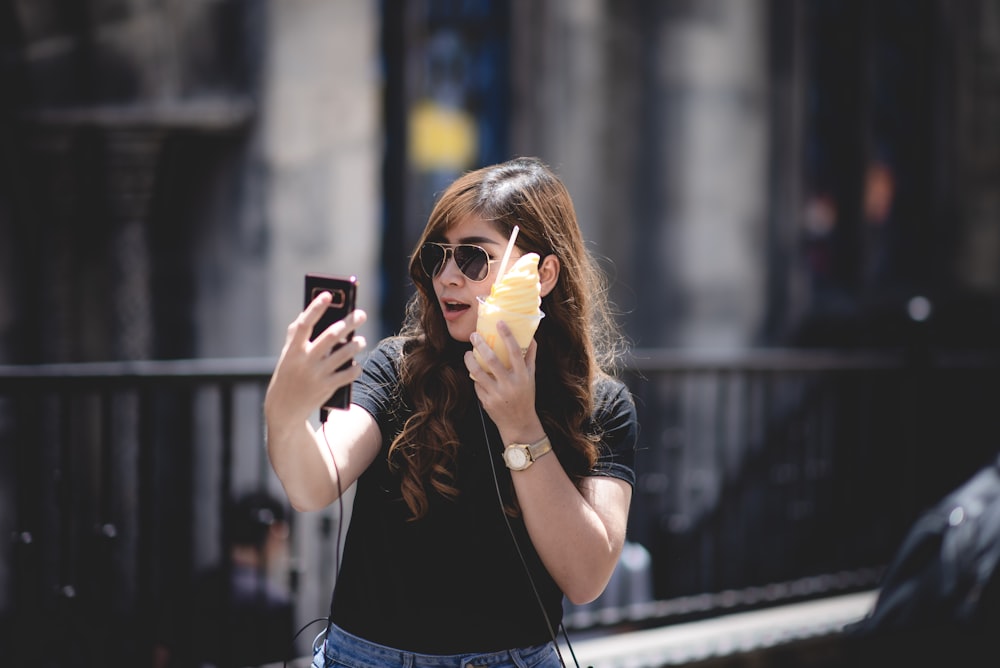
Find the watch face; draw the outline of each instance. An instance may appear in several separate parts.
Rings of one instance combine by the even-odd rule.
[[[528,463],[528,458],[525,449],[520,447],[510,447],[505,450],[504,454],[504,458],[508,467],[514,470],[520,470],[526,467]]]

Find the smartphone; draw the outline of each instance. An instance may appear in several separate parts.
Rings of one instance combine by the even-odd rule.
[[[332,301],[313,329],[309,340],[313,340],[332,324],[344,318],[355,309],[357,288],[357,278],[353,276],[338,276],[310,273],[305,274],[305,305],[307,306],[318,296],[324,292],[330,292]],[[351,399],[351,385],[348,384],[335,392],[323,405],[320,412],[321,420],[325,420],[329,409],[348,409]],[[348,368],[352,361],[347,361],[341,370]],[[354,332],[348,333],[348,339],[353,338]],[[338,344],[335,349],[344,344]]]

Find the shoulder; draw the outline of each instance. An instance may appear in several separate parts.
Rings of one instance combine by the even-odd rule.
[[[367,355],[364,360],[364,370],[367,375],[375,375],[381,377],[394,377],[398,375],[398,371],[406,342],[405,337],[393,336],[381,340]]]
[[[368,357],[379,357],[395,361],[397,361],[402,355],[408,339],[401,336],[389,336],[379,341],[375,348],[374,348]]]
[[[375,416],[383,415],[390,416],[405,413],[409,408],[408,391],[404,384],[403,366],[405,357],[409,354],[416,341],[413,337],[399,336],[391,336],[380,340],[363,361],[362,375],[354,382],[352,402],[359,405]],[[392,433],[377,417],[384,433]]]
[[[385,413],[391,413],[393,407],[400,403],[400,369],[405,339],[398,337],[390,337],[380,341],[367,355],[363,362],[362,375],[354,382],[352,402],[361,406],[376,416]]]
[[[636,411],[634,399],[627,385],[618,378],[602,373],[595,379],[593,387],[594,409],[594,419],[601,424],[609,420],[615,421],[624,420],[635,422],[636,418]]]
[[[592,419],[593,432],[598,442],[598,459],[592,470],[590,475],[604,475],[621,479],[627,482],[631,485],[635,485],[635,460],[638,443],[638,426],[635,403],[627,386],[620,380],[607,375],[601,375],[594,381],[594,411]]]

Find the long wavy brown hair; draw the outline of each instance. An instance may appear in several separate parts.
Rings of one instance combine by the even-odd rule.
[[[585,247],[573,204],[566,188],[545,164],[535,158],[520,158],[465,174],[448,187],[439,198],[410,260],[409,271],[417,290],[408,303],[401,335],[405,339],[400,371],[404,394],[411,398],[413,412],[389,449],[390,464],[400,474],[402,495],[415,519],[424,516],[428,509],[428,487],[451,499],[458,494],[453,474],[459,443],[451,418],[473,408],[475,397],[462,357],[468,347],[451,339],[429,276],[421,268],[417,251],[425,241],[443,238],[449,229],[472,215],[491,222],[506,238],[516,224],[520,228],[516,244],[522,252],[536,252],[542,258],[555,253],[562,265],[555,288],[543,298],[541,307],[545,314],[535,336],[538,346],[536,370],[536,409],[563,467],[578,486],[596,461],[599,434],[589,433],[586,424],[593,408],[593,381],[598,374],[613,372],[625,346],[609,308],[606,279]]]

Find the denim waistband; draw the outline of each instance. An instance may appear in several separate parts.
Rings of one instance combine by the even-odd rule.
[[[531,647],[493,652],[452,655],[430,655],[398,650],[365,640],[345,631],[334,624],[327,627],[325,642],[321,643],[317,640],[314,652],[338,663],[349,666],[421,668],[542,668],[563,666],[553,642]]]

